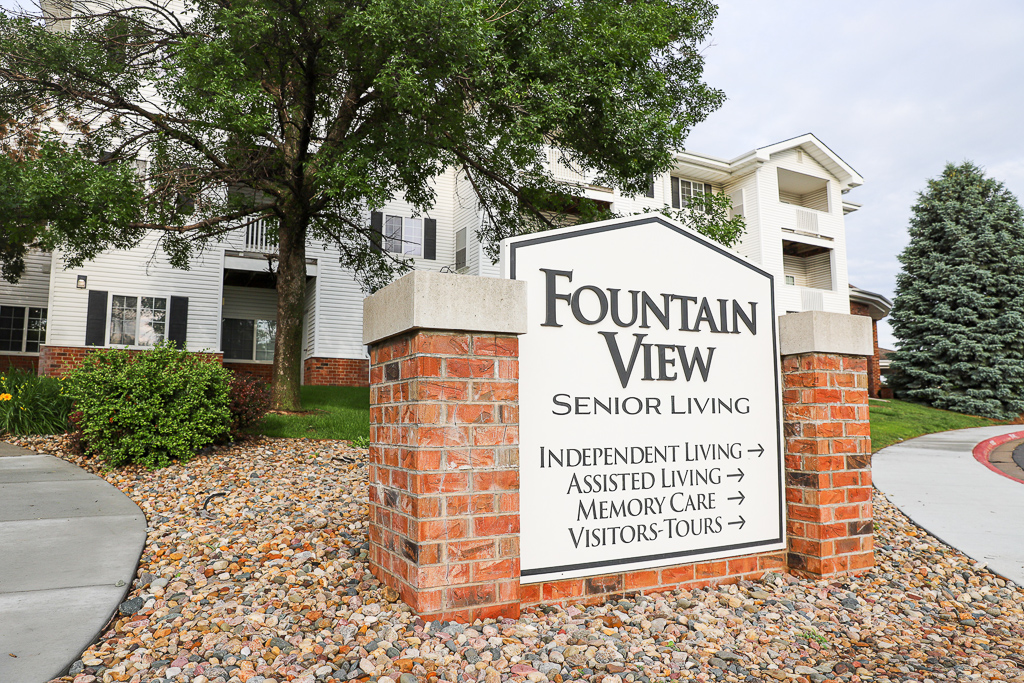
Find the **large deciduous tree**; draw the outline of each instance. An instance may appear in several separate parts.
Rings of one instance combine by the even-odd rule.
[[[897,279],[897,290],[891,317],[894,334],[901,342],[892,360],[891,382],[899,395],[941,408],[997,418],[1011,418],[1024,412],[1024,214],[1016,198],[999,181],[986,177],[982,170],[970,163],[947,165],[940,177],[930,180],[913,208],[909,231],[910,243],[899,257],[904,267]]]
[[[490,242],[550,225],[552,199],[581,192],[556,182],[547,169],[547,148],[555,148],[565,162],[631,194],[644,193],[648,174],[666,171],[692,126],[721,104],[724,95],[703,83],[700,47],[709,34],[717,7],[706,0],[190,0],[174,13],[164,1],[53,3],[51,7],[91,8],[71,18],[0,15],[0,118],[10,136],[0,160],[0,234],[22,235],[0,249],[5,275],[17,276],[20,243],[61,249],[70,263],[80,263],[105,247],[137,243],[148,231],[159,231],[172,265],[187,268],[191,253],[247,221],[265,218],[276,226],[278,321],[273,376],[276,407],[297,409],[307,243],[333,243],[340,249],[342,265],[356,271],[370,290],[409,266],[379,249],[367,214],[399,195],[423,213],[435,202],[434,178],[453,168],[466,175],[489,216],[482,239]],[[30,120],[46,122],[32,132],[31,153],[14,153]],[[724,231],[725,242],[736,238],[735,224]]]

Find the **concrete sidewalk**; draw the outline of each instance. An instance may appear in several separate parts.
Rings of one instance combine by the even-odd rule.
[[[61,459],[0,443],[0,642],[0,682],[42,683],[65,673],[85,648],[95,641],[131,586],[146,537],[146,520],[141,510],[126,495],[103,480]]]
[[[938,538],[1019,585],[1024,585],[1024,530],[1019,523],[1024,517],[1024,485],[992,471],[973,457],[973,447],[989,438],[1022,430],[1021,424],[950,431],[919,437],[881,450],[874,455],[872,466],[874,484],[912,520]]]

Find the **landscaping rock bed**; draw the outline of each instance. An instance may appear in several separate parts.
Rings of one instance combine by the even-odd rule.
[[[859,577],[817,582],[772,573],[759,582],[699,590],[637,595],[602,606],[543,607],[516,620],[467,624],[424,622],[368,572],[366,453],[339,442],[290,439],[256,439],[214,450],[186,464],[155,471],[134,468],[102,473],[93,462],[65,454],[63,438],[8,438],[13,443],[57,455],[98,473],[133,499],[148,516],[149,535],[136,582],[108,630],[61,681],[80,683],[99,681],[222,683],[320,682],[356,680],[401,683],[420,681],[597,681],[601,683],[678,680],[717,681],[790,680],[800,683],[834,681],[1024,680],[1024,592],[914,526],[879,493],[875,494],[877,568]]]

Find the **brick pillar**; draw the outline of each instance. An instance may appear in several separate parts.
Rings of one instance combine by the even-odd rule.
[[[525,315],[525,289],[520,282],[415,271],[367,299],[364,309],[364,340],[370,344],[371,427],[370,470],[370,569],[386,584],[395,588],[421,617],[466,621],[490,617],[518,617],[520,611],[518,422],[518,335],[526,325],[518,314],[501,309],[511,296]]]
[[[780,318],[785,423],[785,452],[787,511],[788,564],[792,572],[815,577],[826,577],[861,571],[874,565],[871,490],[871,457],[868,394],[867,356],[871,353],[872,339],[869,318],[817,312],[785,315]]]

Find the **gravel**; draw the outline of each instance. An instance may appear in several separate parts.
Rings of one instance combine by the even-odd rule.
[[[141,505],[150,525],[147,545],[128,601],[137,612],[118,615],[62,682],[261,683],[367,681],[398,683],[445,681],[572,681],[649,683],[669,680],[724,681],[983,681],[1024,681],[1024,592],[913,525],[877,491],[874,497],[877,567],[862,575],[819,582],[772,573],[757,582],[713,588],[637,595],[603,606],[543,606],[519,618],[462,625],[422,621],[368,572],[366,451],[349,448],[344,442],[259,438],[209,452],[189,463],[153,472],[137,468],[101,473],[93,462],[65,454],[62,438],[8,438],[9,442],[55,454],[98,473]],[[203,515],[203,504],[214,491],[226,495],[210,500]]]

